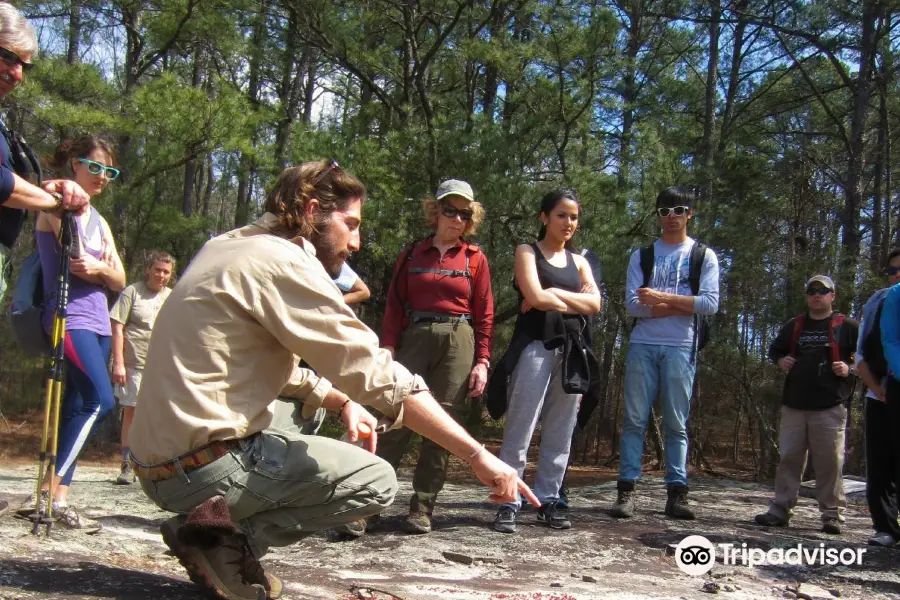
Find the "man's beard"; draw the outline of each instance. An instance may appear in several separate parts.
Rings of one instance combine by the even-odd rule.
[[[326,271],[332,279],[337,278],[340,274],[344,263],[350,255],[350,252],[346,250],[339,250],[336,246],[330,232],[332,225],[330,219],[317,223],[319,231],[311,233],[310,242],[316,250],[316,255]]]

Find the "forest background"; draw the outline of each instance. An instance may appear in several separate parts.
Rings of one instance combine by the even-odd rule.
[[[617,454],[629,320],[623,306],[627,255],[658,236],[653,204],[657,191],[673,183],[697,190],[698,200],[690,234],[715,248],[722,269],[721,300],[712,343],[701,356],[690,424],[692,465],[705,469],[735,468],[761,477],[771,474],[775,461],[782,376],[764,357],[780,324],[803,309],[805,279],[818,272],[832,275],[837,283],[839,309],[855,317],[871,292],[885,285],[886,254],[900,241],[900,210],[892,162],[900,112],[896,63],[898,2],[868,0],[557,0],[62,0],[17,3],[38,30],[41,52],[25,84],[3,101],[8,123],[46,157],[61,140],[89,132],[114,141],[123,174],[96,204],[111,223],[131,281],[141,276],[148,250],[169,250],[184,268],[206,239],[257,218],[267,189],[284,166],[332,156],[366,183],[371,201],[364,206],[363,248],[350,262],[373,291],[360,316],[378,332],[390,273],[401,246],[424,235],[419,202],[445,177],[468,179],[488,213],[478,239],[489,256],[498,315],[494,347],[495,361],[506,347],[516,309],[511,279],[514,246],[535,239],[539,198],[549,187],[575,187],[584,207],[577,242],[602,257],[605,305],[596,325],[595,348],[606,374],[602,402],[575,447],[577,461],[612,464]],[[16,413],[38,405],[43,374],[39,363],[18,353],[6,327],[0,327],[0,413]],[[862,471],[861,400],[856,399],[849,422],[848,471]],[[662,462],[659,426],[654,421],[647,450]],[[16,247],[17,262],[32,250],[33,241],[27,232]]]

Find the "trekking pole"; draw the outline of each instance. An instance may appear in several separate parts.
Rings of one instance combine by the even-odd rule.
[[[65,329],[70,275],[69,268],[69,259],[80,257],[80,250],[77,244],[78,238],[76,231],[77,227],[72,212],[64,212],[61,221],[59,270],[57,280],[57,304],[54,316],[51,334],[51,343],[52,349],[48,363],[44,397],[44,417],[36,493],[35,515],[32,533],[37,536],[41,523],[46,524],[46,534],[49,536],[53,521],[52,504],[55,485],[55,472],[59,422],[63,382]],[[46,514],[42,514],[40,510],[41,488],[45,472],[50,481]],[[43,466],[47,463],[46,472]]]

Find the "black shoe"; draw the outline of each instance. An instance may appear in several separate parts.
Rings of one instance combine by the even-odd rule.
[[[668,497],[665,509],[665,514],[673,518],[688,520],[692,520],[696,518],[694,513],[689,506],[687,497],[688,491],[687,486],[670,484],[667,488]]]
[[[754,520],[759,525],[770,527],[784,527],[788,525],[788,521],[770,512],[766,512],[758,515],[757,514]]]
[[[557,501],[552,501],[541,506],[538,510],[537,519],[539,523],[546,523],[552,529],[562,530],[571,528],[571,523],[568,518],[565,511],[559,505]]]
[[[517,528],[516,519],[516,511],[509,507],[505,506],[498,510],[493,526],[495,531],[503,533],[515,533]]]

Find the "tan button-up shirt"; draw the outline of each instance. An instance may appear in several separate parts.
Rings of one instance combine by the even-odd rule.
[[[143,464],[156,464],[215,441],[246,437],[267,428],[273,418],[270,405],[278,395],[305,399],[304,414],[314,412],[334,382],[350,397],[363,405],[372,405],[400,425],[403,402],[411,392],[428,389],[423,380],[392,359],[387,351],[379,348],[377,335],[363,324],[346,305],[341,294],[316,257],[314,247],[303,239],[301,246],[272,234],[277,218],[268,213],[257,222],[208,241],[186,269],[156,319],[130,436],[131,453]],[[322,377],[296,367],[298,357],[304,358]]]

